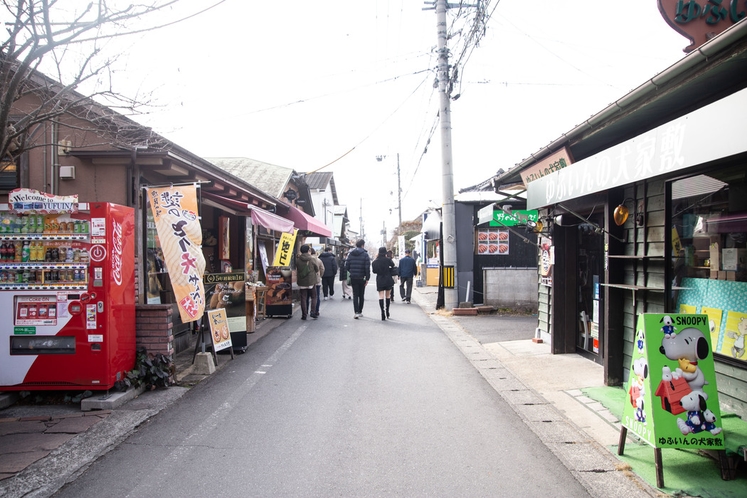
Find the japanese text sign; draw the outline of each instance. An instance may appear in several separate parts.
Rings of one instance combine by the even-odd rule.
[[[202,232],[197,210],[196,189],[194,185],[147,189],[147,195],[159,238],[162,246],[164,258],[183,323],[194,321],[202,316],[205,308],[205,296],[203,282],[205,262],[202,252]]]
[[[724,443],[713,357],[710,343],[709,320],[706,314],[641,314],[638,318],[634,348],[632,353],[626,400],[624,405],[622,425],[626,427],[655,448],[724,449]]]

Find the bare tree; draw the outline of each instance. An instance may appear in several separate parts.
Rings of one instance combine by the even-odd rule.
[[[142,139],[144,127],[118,126],[117,112],[107,110],[116,109],[134,114],[138,108],[147,102],[139,98],[128,98],[115,92],[112,85],[112,68],[117,55],[105,53],[106,44],[117,38],[158,28],[156,24],[142,28],[145,18],[178,4],[180,0],[152,0],[142,3],[114,0],[94,0],[87,2],[64,0],[2,0],[0,20],[4,20],[7,37],[0,45],[0,158],[4,164],[14,163],[21,153],[31,147],[40,145],[32,140],[33,130],[37,125],[55,119],[64,114],[72,114],[95,127],[105,127],[115,138],[119,136],[125,142]],[[106,101],[106,107],[94,105],[94,101]],[[139,30],[131,27],[137,22],[141,23]],[[15,108],[23,100],[24,109]]]

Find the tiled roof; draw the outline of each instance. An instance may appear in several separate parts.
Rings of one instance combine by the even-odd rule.
[[[207,158],[207,160],[227,172],[245,181],[251,185],[277,198],[280,198],[290,179],[294,171],[292,168],[283,167],[267,163],[248,158],[236,157],[224,157],[222,158]]]
[[[333,172],[314,172],[312,173],[307,173],[305,176],[305,180],[310,189],[327,189],[333,177]]]

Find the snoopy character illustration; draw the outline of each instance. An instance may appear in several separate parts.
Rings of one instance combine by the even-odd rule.
[[[633,364],[633,370],[630,382],[629,395],[631,404],[635,409],[634,416],[637,422],[645,423],[646,419],[644,399],[645,393],[645,380],[648,376],[648,364],[646,358],[637,358]]]
[[[731,353],[734,358],[743,358],[745,351],[745,335],[747,335],[747,319],[742,316],[737,326],[737,330],[727,331],[725,336],[735,339],[731,349]]]
[[[643,353],[645,345],[645,333],[643,328],[642,328],[637,332],[637,336],[636,345],[639,352],[639,353]]]
[[[674,379],[682,377],[686,380],[692,391],[702,391],[703,386],[708,384],[704,374],[698,365],[698,361],[706,359],[711,351],[705,335],[698,329],[689,327],[676,334],[665,336],[659,349],[669,360],[678,361],[678,368],[670,373]]]
[[[667,338],[673,335],[676,329],[673,324],[673,320],[671,316],[665,315],[660,321],[660,323],[663,323],[661,330],[664,334],[664,337]]]
[[[723,429],[715,425],[716,417],[714,413],[707,408],[707,395],[701,391],[692,391],[681,399],[680,402],[687,413],[687,419],[678,418],[677,421],[678,428],[683,435],[699,433],[703,431],[707,431],[714,435],[719,434]]]

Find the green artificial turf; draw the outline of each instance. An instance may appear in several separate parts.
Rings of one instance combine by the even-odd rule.
[[[675,496],[683,495],[707,498],[744,498],[747,494],[747,466],[743,460],[739,463],[734,480],[721,480],[721,474],[718,461],[703,453],[691,450],[664,448],[662,452],[664,487],[659,489],[663,492]],[[634,443],[629,436],[623,455],[617,458],[630,465],[632,471],[654,487],[656,487],[656,476],[654,464],[654,448],[646,443]],[[747,445],[747,422],[732,414],[722,414],[721,420],[728,455],[738,459],[737,451]],[[627,397],[625,390],[619,387],[594,387],[581,390],[586,396],[600,403],[620,420]],[[617,456],[617,444],[609,448]]]

